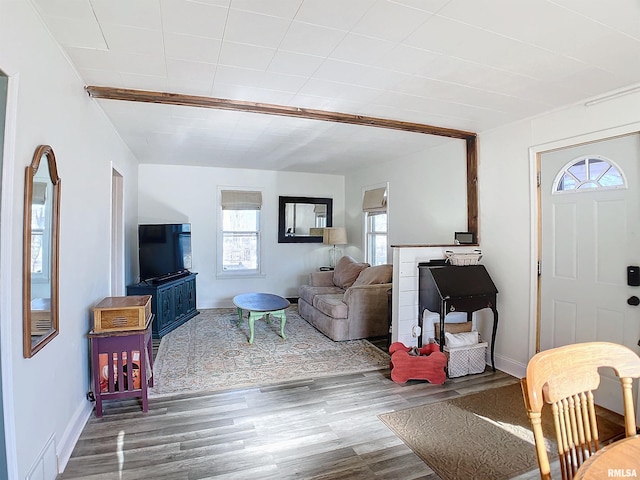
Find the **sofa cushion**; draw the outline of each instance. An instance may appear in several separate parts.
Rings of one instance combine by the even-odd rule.
[[[319,286],[301,285],[298,290],[299,292],[299,297],[303,299],[310,304],[313,305],[313,300],[316,295],[333,294],[342,294],[343,290],[337,287],[333,286],[329,287],[323,286]]]
[[[326,294],[322,295],[315,295],[313,302],[313,306],[318,310],[328,316],[339,319],[348,317],[348,306],[342,301],[343,295],[341,294]]]
[[[362,270],[370,266],[368,263],[364,263],[356,262],[351,256],[343,256],[338,262],[334,270],[333,279],[334,286],[345,289],[350,287],[358,277]]]
[[[352,286],[365,285],[392,283],[392,264],[386,264],[384,265],[373,266],[363,269],[355,281]]]

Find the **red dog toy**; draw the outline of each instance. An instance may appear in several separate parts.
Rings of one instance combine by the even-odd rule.
[[[446,373],[447,359],[444,353],[440,352],[438,345],[434,343],[428,344],[418,349],[419,355],[411,355],[407,352],[413,350],[400,342],[393,342],[388,349],[391,356],[391,379],[397,383],[406,383],[409,379],[420,380],[426,380],[433,384],[443,384],[446,379]]]

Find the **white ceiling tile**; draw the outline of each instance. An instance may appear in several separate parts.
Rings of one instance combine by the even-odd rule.
[[[110,52],[110,60],[117,71],[144,75],[163,76],[167,74],[164,56],[158,55],[139,55],[117,52]]]
[[[157,91],[165,92],[169,91],[169,84],[167,76],[142,75],[124,72],[120,74],[124,84],[123,87],[135,89]]]
[[[95,14],[100,22],[141,28],[154,29],[161,29],[162,27],[160,4],[160,0],[90,0]]]
[[[569,88],[572,88],[580,92],[584,96],[581,98],[587,98],[606,91],[623,87],[634,82],[634,80],[626,77],[626,72],[619,70],[614,73],[590,66],[584,65],[582,69],[577,69],[555,78],[556,81]]]
[[[266,2],[263,0],[234,0],[231,4],[232,9],[242,10],[257,13],[284,18],[291,20],[295,15],[303,2],[303,0],[281,0]]]
[[[294,21],[291,25],[282,41],[280,48],[284,50],[299,53],[326,57],[334,50],[345,36],[347,34],[342,31]]]
[[[74,18],[62,17],[48,17],[47,24],[52,33],[61,45],[97,49],[106,49],[107,45],[104,39],[99,24],[93,20],[86,20]]]
[[[211,92],[211,96],[221,98],[225,98],[237,100],[286,105],[291,105],[291,99],[293,95],[289,92],[273,90],[268,90],[257,86],[245,85],[234,83],[224,83],[218,80],[218,76],[216,76],[216,81]],[[255,79],[255,83],[261,83],[259,77]]]
[[[313,94],[298,93],[294,96],[289,104],[297,107],[335,112],[350,113],[356,112],[360,106],[359,102],[329,97],[320,95],[318,91]]]
[[[443,55],[403,44],[396,44],[391,50],[382,53],[378,59],[372,65],[382,68],[403,73],[410,74],[416,73],[419,69]]]
[[[219,7],[229,8],[232,0],[187,0],[189,1],[206,4],[210,5],[221,6]]]
[[[143,55],[164,55],[164,47],[162,34],[160,30],[154,30],[105,23],[101,26],[109,51],[122,52]]]
[[[390,2],[409,7],[419,10],[432,13],[436,13],[440,11],[443,7],[452,0],[389,0]]]
[[[636,0],[618,0],[613,4],[609,2],[602,1],[568,0],[549,0],[553,3],[581,14],[599,23],[607,25],[611,28],[619,31],[640,40],[640,3]]]
[[[243,87],[259,87],[263,72],[257,70],[220,65],[216,71],[214,88],[217,84],[237,85]]]
[[[65,50],[75,65],[79,69],[99,70],[110,71],[117,71],[114,64],[112,53],[105,49],[95,49],[79,47],[66,46]]]
[[[219,63],[222,65],[261,70],[266,70],[275,54],[276,50],[273,48],[262,47],[253,45],[243,44],[227,41],[223,41],[219,59]]]
[[[87,21],[95,21],[93,9],[89,0],[32,0],[33,3],[40,12],[45,16],[70,18],[79,19]]]
[[[79,69],[79,73],[81,74],[82,78],[86,85],[108,86],[121,87],[128,86],[126,82],[122,77],[119,72],[114,71],[90,69]]]
[[[627,68],[633,68],[638,66],[640,57],[640,41],[634,39],[627,36],[611,30],[608,30],[596,38],[591,38],[568,49],[567,54],[583,61],[612,72],[616,72],[620,65],[627,65]],[[633,72],[638,72],[637,67]]]
[[[387,88],[403,80],[405,76],[403,74],[365,65],[358,64],[333,60],[326,60],[319,68],[313,76],[313,79],[316,79],[359,86],[370,88],[381,89]]]
[[[366,88],[345,84],[316,79],[310,79],[300,90],[299,94],[341,99],[351,102],[366,102],[376,97],[379,93],[377,89]]]
[[[281,50],[277,50],[268,68],[271,72],[291,75],[310,76],[315,72],[325,59],[324,57],[303,54]]]
[[[563,37],[562,33],[569,33],[573,22],[588,23],[585,18],[578,18],[569,12],[550,3],[537,0],[520,0],[516,2],[508,0],[492,0],[489,9],[487,4],[482,2],[468,2],[464,0],[453,0],[438,12],[438,15],[444,17],[515,39],[553,50],[558,47],[554,43]],[[546,28],[539,28],[542,24]]]
[[[330,58],[338,60],[363,64],[372,64],[374,63],[396,47],[396,43],[356,34],[348,33],[341,41],[335,49],[331,52]]]
[[[640,79],[639,0],[616,0],[614,5],[600,0],[271,0],[32,0],[54,36],[64,47],[85,82],[105,86],[174,92],[394,119],[470,131],[482,131],[635,83]],[[306,120],[208,109],[97,100],[140,162],[204,165],[341,173],[357,165],[368,165],[384,156],[384,161],[430,148],[411,137],[400,140],[396,132]]]
[[[214,38],[221,39],[225,28],[225,24],[227,16],[227,9],[219,6],[185,0],[161,0],[162,17],[163,27],[165,32],[185,34],[209,38]]]
[[[166,62],[169,85],[179,87],[181,92],[189,92],[195,94],[208,95],[211,90],[216,69],[216,65],[207,63],[189,61],[177,59],[167,59]]]
[[[290,21],[285,19],[260,14],[230,9],[224,35],[224,39],[233,42],[262,46],[268,48],[277,48],[280,44],[289,26]]]
[[[165,53],[168,58],[172,58],[197,62],[214,63],[218,62],[222,41],[217,39],[165,32],[164,37],[164,43]]]
[[[350,0],[346,2],[343,0],[305,0],[301,6],[295,18],[296,21],[347,31],[352,29],[355,24],[361,19],[376,0]]]
[[[398,42],[404,39],[416,29],[430,18],[433,14],[384,0],[375,3],[365,14],[353,28],[353,32],[356,33],[386,40],[393,42]]]
[[[265,72],[262,76],[260,83],[260,87],[264,89],[284,92],[288,92],[294,94],[298,92],[302,86],[306,83],[307,79],[306,77],[280,74],[271,72]]]

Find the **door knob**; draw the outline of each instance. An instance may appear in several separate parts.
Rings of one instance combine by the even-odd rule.
[[[629,305],[636,306],[640,305],[640,298],[639,298],[636,296],[632,296],[628,298],[627,302]]]

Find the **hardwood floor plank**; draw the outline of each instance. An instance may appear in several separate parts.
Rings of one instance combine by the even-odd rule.
[[[149,413],[141,413],[139,400],[105,402],[103,419],[92,417],[85,427],[64,472],[58,479],[108,480],[112,479],[159,480],[311,479],[316,480],[363,479],[394,480],[438,480],[437,475],[398,438],[376,415],[440,401],[519,381],[509,375],[488,370],[480,374],[448,380],[441,386],[422,381],[411,381],[401,385],[391,382],[389,370],[377,371],[288,382],[256,388],[166,396],[149,399]]]

